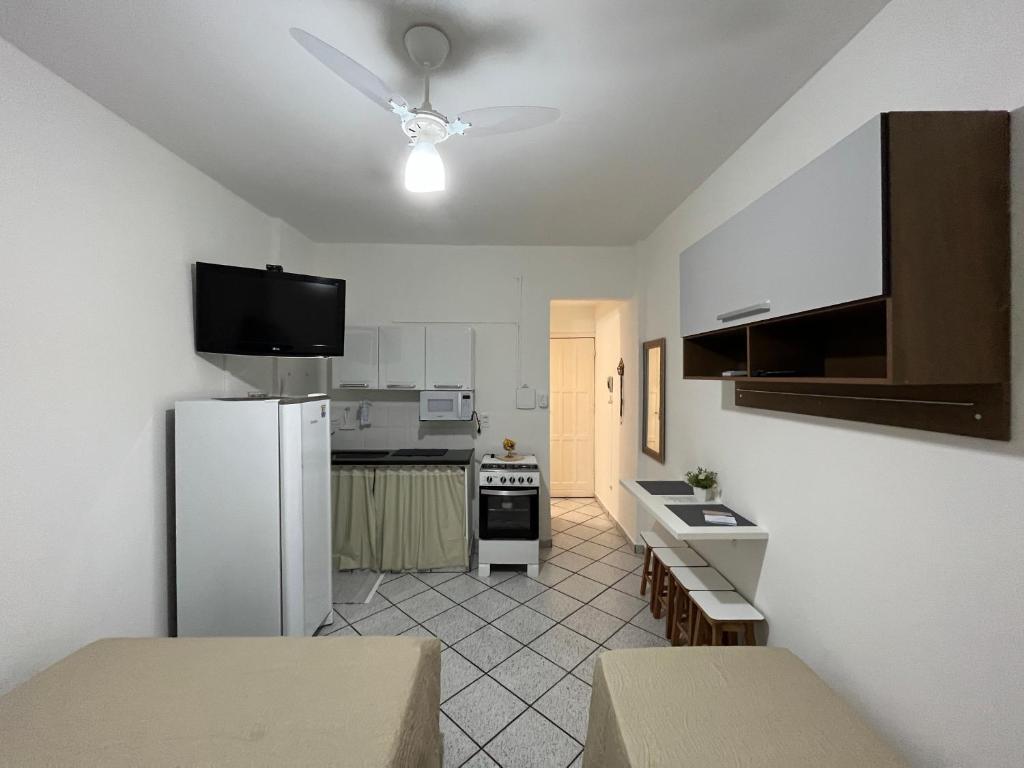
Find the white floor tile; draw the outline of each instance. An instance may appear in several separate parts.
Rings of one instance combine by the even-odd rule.
[[[563,679],[533,705],[535,709],[581,743],[585,742],[591,691],[590,686],[575,677],[570,676]]]
[[[443,712],[479,744],[485,744],[502,730],[526,708],[525,704],[489,677],[482,677],[444,703],[442,707]]]
[[[581,749],[581,745],[556,727],[537,712],[531,710],[526,712],[490,742],[486,745],[486,749],[501,765],[510,768],[564,768]]]

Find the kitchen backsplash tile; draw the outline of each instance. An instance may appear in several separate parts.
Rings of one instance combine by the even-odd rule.
[[[370,398],[370,426],[358,426],[357,412],[361,400],[332,400],[331,405],[332,450],[374,449],[393,449],[417,447],[460,448],[475,448],[475,426],[474,422],[453,422],[423,423],[419,421],[419,401],[375,401]]]

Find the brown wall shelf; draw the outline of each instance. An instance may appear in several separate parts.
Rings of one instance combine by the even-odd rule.
[[[684,338],[684,376],[688,378],[722,378],[723,371],[736,370],[747,370],[747,358],[748,336],[747,329],[743,327],[730,329]]]
[[[760,380],[736,384],[735,403],[739,406],[864,422],[999,440],[1010,440],[1010,408],[1009,385],[960,385],[932,386],[852,385],[792,383]]]
[[[1004,112],[919,112],[882,115],[883,259],[885,295],[684,337],[684,379],[735,381],[736,405],[1004,440],[1009,439],[1010,328],[1009,115]],[[723,376],[724,371],[745,371],[747,375]]]
[[[879,298],[749,324],[684,338],[684,377],[690,379],[716,379],[736,381],[779,381],[837,383],[890,383],[888,347],[889,327],[889,299]],[[724,376],[723,371],[747,370],[746,376]]]
[[[794,370],[794,377],[810,377],[824,379],[866,379],[887,380],[889,376],[887,353],[888,300],[880,299],[862,303],[758,323],[749,327],[750,366],[752,376],[758,371]]]

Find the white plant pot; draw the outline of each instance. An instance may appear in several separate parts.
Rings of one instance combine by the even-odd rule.
[[[709,489],[694,488],[694,492],[697,500],[704,503],[714,502],[717,497],[717,486]]]

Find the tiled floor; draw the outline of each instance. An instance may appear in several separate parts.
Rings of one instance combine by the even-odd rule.
[[[667,645],[639,596],[639,570],[643,562],[609,516],[591,499],[552,499],[553,547],[542,550],[542,566],[536,579],[527,578],[522,569],[492,570],[490,577],[481,581],[475,574],[447,573],[388,574],[369,605],[336,605],[335,623],[324,634],[401,634],[437,636],[442,642],[441,729],[445,739],[445,767],[563,768],[581,766],[594,664],[602,650]]]

